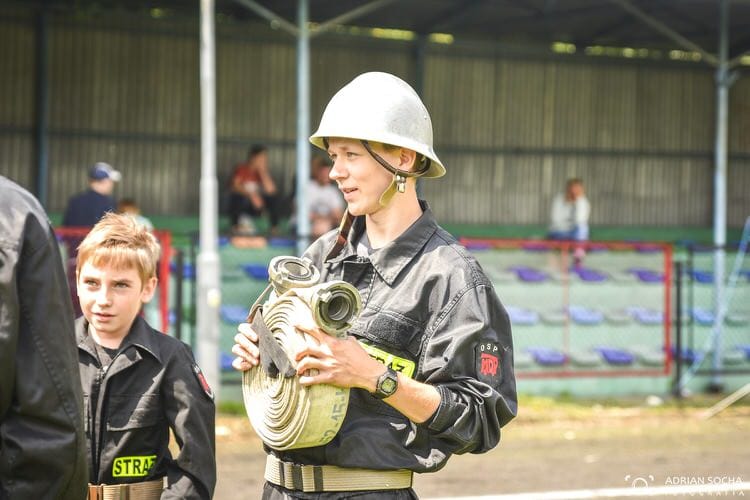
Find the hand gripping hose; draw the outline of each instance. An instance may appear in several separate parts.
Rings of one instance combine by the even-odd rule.
[[[319,273],[309,260],[292,257],[276,257],[269,265],[269,285],[252,307],[248,319],[260,337],[261,364],[243,373],[242,388],[245,408],[253,428],[264,443],[272,449],[283,450],[325,445],[337,434],[345,416],[349,398],[349,390],[325,384],[318,384],[306,387],[301,386],[296,375],[296,354],[308,344],[317,342],[314,338],[295,329],[295,325],[316,325],[329,335],[344,337],[361,310],[361,299],[355,287],[343,281],[334,281],[318,284]],[[260,306],[261,299],[272,289],[268,300]],[[264,345],[264,341],[276,345]]]

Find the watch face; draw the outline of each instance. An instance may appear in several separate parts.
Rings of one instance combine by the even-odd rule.
[[[391,394],[395,392],[397,386],[396,381],[390,378],[386,378],[383,382],[381,386],[382,393],[383,392],[387,394]]]

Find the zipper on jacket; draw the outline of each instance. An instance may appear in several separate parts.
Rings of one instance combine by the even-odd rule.
[[[92,459],[94,462],[92,465],[93,475],[92,482],[98,485],[99,471],[99,465],[101,453],[101,444],[103,435],[102,418],[103,392],[101,386],[109,365],[104,365],[99,368],[92,389],[92,400],[96,401],[96,409],[92,416],[92,438],[94,441],[91,446],[96,453],[92,453]]]

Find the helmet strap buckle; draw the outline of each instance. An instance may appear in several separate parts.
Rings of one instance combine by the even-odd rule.
[[[397,191],[400,193],[404,193],[406,189],[406,177],[403,176],[399,174],[396,174],[394,179],[396,184]]]

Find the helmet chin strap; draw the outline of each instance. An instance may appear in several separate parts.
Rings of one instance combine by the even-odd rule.
[[[420,167],[415,171],[408,171],[395,168],[373,150],[368,141],[360,140],[364,147],[368,152],[380,165],[393,174],[393,179],[388,188],[383,193],[380,198],[379,202],[381,206],[386,206],[397,192],[404,193],[406,189],[406,179],[411,177],[413,178],[421,176],[428,171],[431,163],[430,159],[423,156],[420,162]]]

